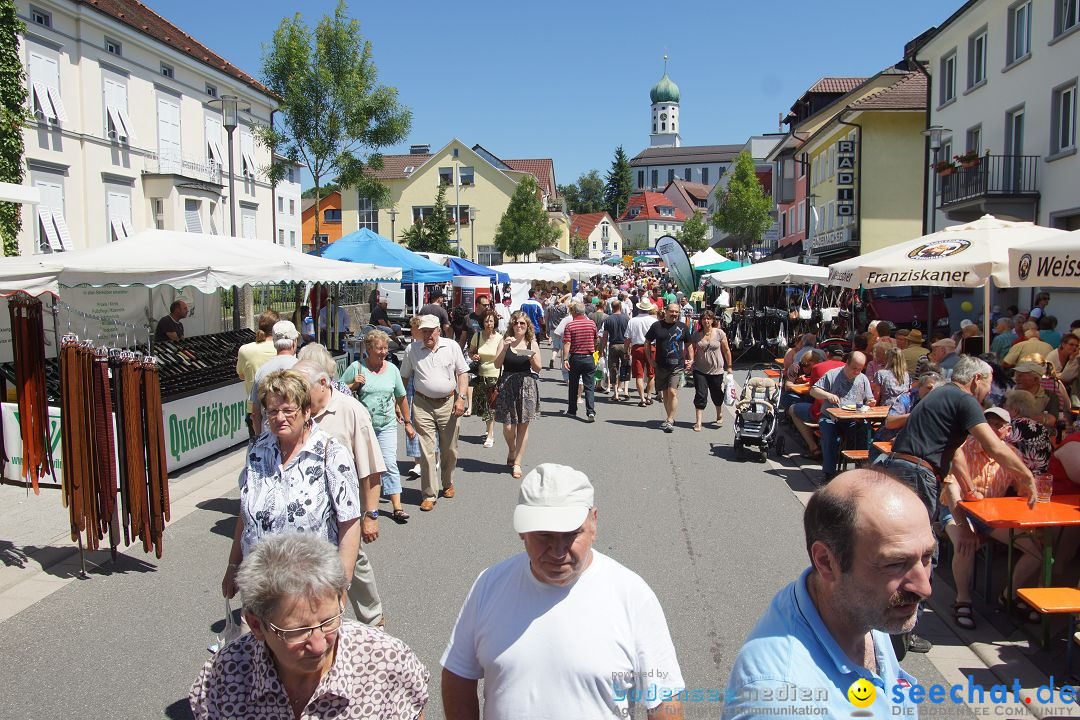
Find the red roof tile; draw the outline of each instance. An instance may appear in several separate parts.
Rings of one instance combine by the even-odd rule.
[[[864,77],[822,77],[805,92],[840,93],[846,93],[853,90],[868,79]]]
[[[571,236],[576,235],[580,238],[585,239],[605,217],[609,217],[607,212],[600,212],[596,213],[587,213],[575,214],[571,216],[570,232]]]
[[[504,159],[503,162],[515,171],[529,173],[535,177],[541,189],[550,197],[555,197],[557,193],[552,159],[520,159],[516,160]]]
[[[223,73],[228,74],[267,96],[277,97],[274,93],[254,78],[233,65],[172,23],[145,5],[135,0],[74,0],[79,4],[89,6],[142,33]]]
[[[425,163],[433,156],[429,154],[407,154],[403,155],[383,155],[383,168],[372,172],[373,177],[380,179],[400,179],[409,177],[412,171],[406,173],[404,168],[411,167],[415,170]]]
[[[674,206],[669,198],[661,193],[653,192],[645,192],[631,195],[626,210],[619,219],[619,222],[633,220],[654,220],[672,222],[672,221],[681,222],[686,220],[686,215],[682,210]],[[662,214],[658,211],[660,207],[670,208],[674,214]],[[631,216],[631,212],[637,207],[637,214]]]
[[[909,72],[892,85],[877,91],[853,103],[849,107],[853,110],[867,111],[872,110],[924,110],[926,106],[927,79],[921,72]]]

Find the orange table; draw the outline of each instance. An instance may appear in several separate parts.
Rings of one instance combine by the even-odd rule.
[[[873,446],[883,453],[887,454],[892,452],[893,445],[893,441],[874,441]]]
[[[774,358],[774,363],[782,366],[784,363],[784,358],[782,357],[780,358]]]
[[[809,394],[811,387],[810,383],[803,383],[801,384],[790,384],[788,387],[788,391],[800,395],[805,395]]]
[[[830,407],[823,411],[836,421],[853,421],[865,423],[866,431],[866,447],[870,446],[873,441],[873,435],[875,427],[883,423],[890,409],[886,406],[871,406],[865,411],[853,410],[844,410],[838,407]]]
[[[770,369],[764,369],[763,374],[767,377],[773,379],[779,379],[782,374],[780,370]]]
[[[1002,497],[971,501],[962,501],[959,505],[964,511],[994,529],[1009,529],[1009,537],[1007,565],[1008,571],[1006,586],[1008,599],[1012,598],[1012,560],[1014,535],[1016,531],[1036,531],[1040,533],[1043,550],[1043,586],[1048,587],[1051,583],[1053,560],[1053,543],[1049,532],[1055,527],[1080,526],[1080,495],[1054,495],[1050,502],[1036,504],[1034,508],[1028,508],[1026,497]],[[1048,626],[1044,616],[1043,631],[1044,646],[1048,641]]]

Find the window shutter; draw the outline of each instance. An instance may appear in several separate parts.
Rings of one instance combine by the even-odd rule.
[[[53,210],[52,215],[53,221],[55,225],[56,231],[59,238],[60,246],[59,250],[63,251],[72,247],[72,241],[69,229],[66,223],[64,216],[60,210]]]
[[[60,241],[53,219],[52,211],[48,209],[38,209],[38,218],[42,234],[51,250],[55,252],[63,251],[63,247]]]
[[[43,83],[34,81],[33,86],[33,94],[36,107],[35,112],[40,111],[43,117],[48,120],[56,121],[58,119],[48,95],[48,89]]]
[[[199,202],[192,200],[185,200],[185,212],[186,228],[187,232],[198,233],[202,232],[201,218],[199,211]]]

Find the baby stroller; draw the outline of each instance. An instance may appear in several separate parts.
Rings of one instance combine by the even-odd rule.
[[[748,373],[747,381],[744,385],[735,409],[734,444],[737,459],[741,459],[743,452],[749,447],[757,447],[761,461],[765,461],[775,440],[778,454],[783,453],[783,437],[777,437],[777,421],[776,410],[780,396],[779,386],[770,378],[750,378]]]

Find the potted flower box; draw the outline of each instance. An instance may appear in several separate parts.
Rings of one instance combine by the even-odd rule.
[[[946,177],[953,174],[958,169],[951,161],[940,161],[932,165],[933,169],[942,177]]]
[[[977,151],[971,150],[967,150],[964,154],[955,156],[954,159],[959,162],[962,168],[967,169],[977,167],[981,162],[981,158]]]

